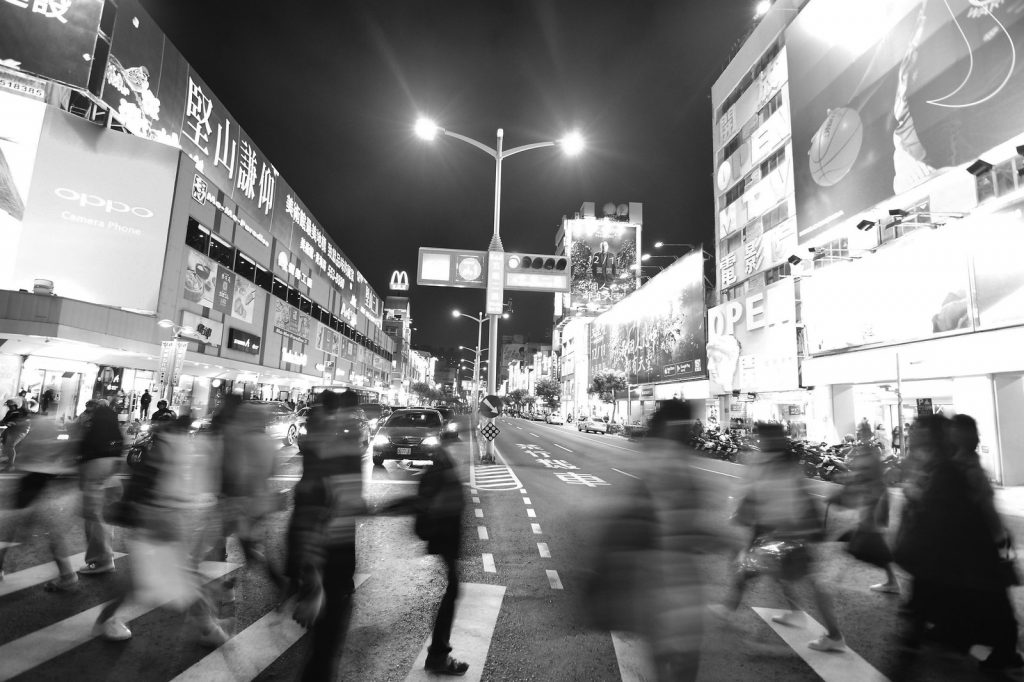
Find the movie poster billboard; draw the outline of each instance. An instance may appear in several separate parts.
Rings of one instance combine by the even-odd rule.
[[[811,0],[786,30],[796,198],[800,241],[805,244],[833,224],[919,184],[938,171],[974,161],[981,154],[1021,133],[1020,113],[1024,97],[1024,12],[1020,1],[947,0],[943,2],[920,0]]]
[[[568,314],[575,316],[594,316],[609,310],[616,303],[637,289],[640,273],[634,266],[638,263],[641,229],[639,225],[606,218],[589,218],[565,219],[565,250],[570,255],[571,277]]]
[[[729,395],[735,390],[747,392],[796,390],[799,386],[798,357],[796,322],[795,287],[793,278],[784,278],[767,287],[710,309],[708,313],[707,332],[707,365],[711,395]]]
[[[83,89],[87,88],[97,46],[100,19],[105,4],[98,0],[7,0],[0,3],[0,62],[7,67]]]
[[[316,347],[320,350],[328,354],[336,356],[340,354],[340,335],[334,330],[328,327],[318,323],[317,328]]]
[[[601,371],[612,370],[624,372],[630,384],[667,382],[706,377],[703,269],[703,252],[699,250],[679,259],[640,289],[597,318],[591,326],[590,378]]]
[[[106,129],[55,108],[47,108],[19,243],[4,243],[4,249],[18,251],[12,270],[1,274],[10,278],[7,288],[32,290],[36,278],[52,279],[56,295],[136,311],[155,312],[165,255],[178,154],[175,149]]]
[[[112,109],[118,119],[132,134],[177,147],[188,89],[188,63],[136,0],[120,0],[114,26],[110,52],[105,70],[102,98]]]

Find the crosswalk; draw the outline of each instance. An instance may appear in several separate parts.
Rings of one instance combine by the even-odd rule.
[[[495,491],[504,490],[517,490],[522,488],[522,483],[510,467],[504,464],[489,464],[485,465],[474,465],[471,470],[470,483],[472,488]]]

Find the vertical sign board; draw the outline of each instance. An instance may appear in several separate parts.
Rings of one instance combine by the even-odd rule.
[[[175,352],[175,341],[163,341],[161,344],[161,352],[158,369],[158,383],[162,384],[166,383],[171,373],[171,367],[174,360]]]
[[[486,301],[485,312],[489,315],[499,315],[503,313],[504,290],[504,253],[500,251],[488,251],[488,259]]]
[[[188,342],[183,340],[177,340],[173,342],[174,346],[174,356],[170,379],[170,385],[177,386],[180,381],[184,365],[186,351],[187,351]]]

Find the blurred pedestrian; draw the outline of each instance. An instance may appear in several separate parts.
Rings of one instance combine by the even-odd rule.
[[[204,544],[205,523],[214,505],[214,458],[203,440],[191,438],[189,433],[191,418],[185,415],[175,420],[156,420],[153,427],[153,442],[146,456],[134,467],[115,516],[115,522],[130,528],[128,544],[132,560],[130,567],[131,581],[124,585],[120,594],[101,609],[94,626],[94,633],[112,641],[126,641],[134,635],[119,615],[127,603],[168,607],[187,613],[197,642],[203,646],[216,647],[226,642],[229,638],[215,618],[210,599],[203,587],[204,579],[198,572],[198,559],[207,548]]]
[[[867,418],[868,417],[863,417],[860,423],[858,424],[856,436],[857,440],[861,442],[868,442],[872,437],[874,432]]]
[[[362,412],[358,407],[358,394],[349,390],[339,393],[327,390],[319,395],[319,404],[313,407],[307,419],[307,433],[299,437],[299,451],[303,459],[303,474],[294,490],[295,505],[288,531],[288,575],[295,608],[293,617],[299,624],[312,629],[311,646],[302,674],[303,681],[335,679],[342,647],[351,617],[355,567],[356,517],[365,512],[362,490],[362,460],[370,437]]]
[[[54,390],[51,388],[47,388],[43,393],[40,400],[40,410],[41,414],[46,415],[48,414],[49,406],[54,402],[55,396]]]
[[[79,579],[71,565],[68,548],[64,536],[65,529],[56,526],[49,505],[64,495],[66,487],[55,482],[57,473],[29,471],[19,477],[13,503],[4,506],[14,511],[6,512],[0,546],[0,582],[4,579],[3,565],[9,550],[17,546],[27,537],[40,533],[46,538],[50,553],[58,569],[58,577],[44,585],[45,592],[69,592],[77,587]]]
[[[887,581],[870,586],[873,591],[890,594],[900,594],[900,587],[892,565],[892,556],[883,533],[889,522],[890,503],[888,489],[884,481],[884,468],[881,449],[873,444],[859,443],[853,450],[847,460],[848,471],[843,480],[844,485],[839,498],[843,506],[858,510],[858,523],[846,548],[855,558],[877,566],[885,571]]]
[[[882,423],[878,423],[875,428],[874,437],[881,449],[881,454],[883,457],[891,451],[892,447],[892,443],[888,431]]]
[[[831,597],[813,576],[813,557],[810,545],[823,537],[823,521],[816,502],[810,494],[798,459],[789,451],[780,425],[761,423],[756,424],[757,437],[761,448],[761,462],[747,467],[748,483],[734,518],[739,523],[752,529],[752,542],[742,555],[729,597],[724,604],[711,608],[716,615],[726,616],[739,606],[748,581],[757,575],[766,574],[776,579],[790,608],[789,612],[771,617],[773,621],[782,625],[799,626],[806,621],[805,615],[798,605],[794,585],[802,581],[809,586],[827,631],[807,645],[812,649],[825,652],[845,651],[846,646],[835,615]]]
[[[176,413],[168,408],[168,404],[166,400],[159,400],[157,403],[157,409],[154,413],[152,419],[153,421],[169,419],[177,419]]]
[[[143,420],[147,419],[149,415],[149,411],[152,397],[147,388],[139,398],[140,411],[140,415]]]
[[[84,566],[77,571],[81,575],[96,575],[113,572],[115,568],[110,541],[110,533],[103,521],[103,510],[107,497],[107,490],[116,469],[123,445],[123,437],[119,427],[116,414],[109,408],[104,400],[90,400],[86,404],[80,423],[82,427],[78,443],[80,485],[82,492],[82,509],[87,547]]]
[[[0,441],[2,453],[4,458],[0,471],[9,471],[14,468],[17,456],[16,448],[30,431],[30,420],[28,411],[24,407],[24,399],[8,398],[5,404],[7,411],[0,423],[4,430],[0,434]]]

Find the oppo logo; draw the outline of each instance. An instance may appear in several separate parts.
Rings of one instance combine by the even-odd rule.
[[[133,207],[123,202],[107,199],[91,194],[83,193],[67,188],[57,188],[54,193],[62,199],[74,202],[82,207],[91,207],[101,209],[108,213],[130,214],[142,218],[151,218],[155,215],[152,211],[144,207]]]

